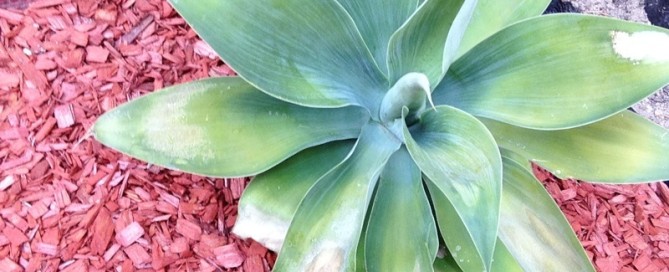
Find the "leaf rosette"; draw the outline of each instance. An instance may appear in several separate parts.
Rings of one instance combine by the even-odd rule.
[[[322,0],[190,1],[174,0],[170,3],[240,77],[212,78],[176,85],[132,101],[101,116],[92,129],[95,138],[106,145],[137,158],[172,169],[213,177],[255,176],[240,200],[238,218],[233,231],[242,238],[251,237],[279,254],[274,271],[545,271],[593,271],[592,265],[559,208],[531,173],[530,162],[538,163],[562,177],[572,177],[596,182],[631,183],[669,179],[669,166],[665,160],[669,150],[669,132],[624,109],[669,82],[669,32],[660,28],[600,17],[571,14],[539,16],[550,1],[397,0],[391,5],[384,1]]]

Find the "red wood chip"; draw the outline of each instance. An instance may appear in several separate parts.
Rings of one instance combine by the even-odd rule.
[[[135,222],[132,222],[118,233],[117,233],[116,237],[116,241],[121,245],[125,247],[129,246],[143,236],[145,232],[139,223]]]
[[[18,72],[14,72],[4,69],[0,69],[0,88],[5,88],[18,87],[20,82],[20,76]]]
[[[151,256],[147,252],[140,244],[134,244],[124,249],[124,251],[128,257],[132,260],[134,267],[141,269],[150,267],[151,260]]]
[[[84,55],[84,51],[81,49],[74,49],[76,50],[67,51],[63,53],[62,60],[62,67],[70,69],[79,68],[82,64],[83,59]]]
[[[25,242],[27,242],[29,239],[25,234],[18,229],[14,227],[8,225],[3,228],[2,232],[9,241],[13,247],[18,247]]]
[[[107,248],[111,240],[112,235],[114,230],[113,223],[110,212],[109,213],[108,209],[103,207],[99,211],[95,220],[93,223],[93,234],[90,247],[93,254],[98,255],[102,255]],[[141,232],[143,233],[143,228],[140,227],[142,231],[130,229],[129,231]],[[128,240],[126,240],[123,242],[127,244]],[[132,227],[132,228],[136,228],[136,225]],[[123,236],[122,239],[126,239]],[[123,234],[126,235],[131,235],[129,234]],[[141,237],[143,234],[138,236]]]
[[[189,249],[189,247],[187,239],[180,237],[181,238],[176,238],[174,241],[170,246],[170,250],[171,252],[179,254],[185,252]]]
[[[89,46],[87,47],[86,48],[86,61],[89,62],[103,63],[106,62],[109,55],[110,54],[108,50],[103,47],[99,46]]]
[[[0,270],[1,268],[3,272],[18,272],[23,271],[23,268],[13,261],[7,257],[5,257],[0,260]]]
[[[48,208],[46,204],[43,203],[45,202],[40,201],[36,201],[31,207],[28,212],[29,212],[31,216],[35,219],[39,218],[48,212]]]
[[[16,180],[14,177],[10,175],[3,178],[0,182],[0,191],[4,191],[5,190],[14,184]]]
[[[84,272],[89,271],[89,264],[88,266],[85,260],[79,260],[72,262],[68,262],[64,264],[59,267],[61,272]]]
[[[219,247],[213,249],[213,253],[216,257],[216,263],[221,266],[225,268],[232,268],[239,267],[243,263],[244,259],[242,253],[235,244],[230,244]]]
[[[177,219],[176,226],[176,231],[185,237],[186,237],[192,240],[200,240],[202,234],[202,230],[200,226],[187,220],[183,219]]]
[[[70,40],[73,44],[84,47],[88,45],[89,37],[88,33],[83,33],[74,29],[71,29],[68,31],[70,35]]]
[[[263,260],[260,256],[250,256],[244,261],[243,266],[243,271],[248,272],[263,272],[265,271],[264,267]]]
[[[35,244],[35,246],[34,250],[37,252],[52,256],[57,256],[58,254],[58,246],[53,244],[39,242]]]
[[[0,18],[3,18],[7,20],[11,23],[13,24],[17,24],[20,23],[23,19],[23,15],[12,12],[4,9],[0,9]]]
[[[57,124],[59,128],[66,128],[72,126],[75,122],[74,116],[71,105],[61,105],[54,108],[54,115],[57,121]]]

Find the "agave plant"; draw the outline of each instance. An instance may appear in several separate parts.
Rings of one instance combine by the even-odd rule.
[[[669,132],[625,109],[669,82],[669,30],[607,18],[572,14],[539,16],[550,1],[497,0],[364,0],[252,0],[171,0],[172,5],[240,77],[213,78],[172,86],[125,104],[101,116],[92,129],[95,138],[106,145],[137,158],[172,169],[213,177],[255,176],[241,198],[234,234],[252,238],[279,253],[274,271],[429,271],[436,270],[493,271],[593,271],[591,263],[558,206],[531,173],[530,161],[541,165],[559,176],[608,183],[633,183],[669,179]]]

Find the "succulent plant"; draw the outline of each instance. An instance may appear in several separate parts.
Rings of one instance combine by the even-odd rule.
[[[172,0],[171,4],[240,77],[212,78],[176,85],[132,101],[102,115],[92,129],[95,138],[106,145],[137,158],[172,169],[213,177],[255,176],[241,198],[234,234],[252,238],[279,253],[274,271],[517,271],[593,271],[592,265],[566,219],[548,193],[531,173],[530,162],[538,163],[560,177],[571,177],[595,182],[618,183],[648,182],[669,178],[669,132],[625,109],[669,82],[669,30],[601,17],[572,14],[540,16],[550,1],[436,0],[315,0],[309,1],[287,0]]]

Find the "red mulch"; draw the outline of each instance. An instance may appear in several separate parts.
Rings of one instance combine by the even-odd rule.
[[[84,136],[96,118],[117,105],[161,87],[204,77],[234,75],[196,35],[164,0],[42,0],[33,2],[25,11],[1,9],[18,1],[0,0],[0,267],[0,271],[101,271],[105,270],[224,271],[267,271],[277,257],[256,243],[240,240],[228,233],[236,217],[236,203],[247,179],[212,179],[161,169],[117,153]],[[669,271],[669,189],[663,184],[628,186],[593,185],[559,180],[544,172],[538,172],[560,205],[600,271]]]
[[[669,271],[669,187],[663,183],[657,183],[637,185],[615,185],[595,184],[558,179],[546,171],[535,166],[535,175],[541,180],[562,209],[594,264],[599,271],[642,271],[646,272]]]

